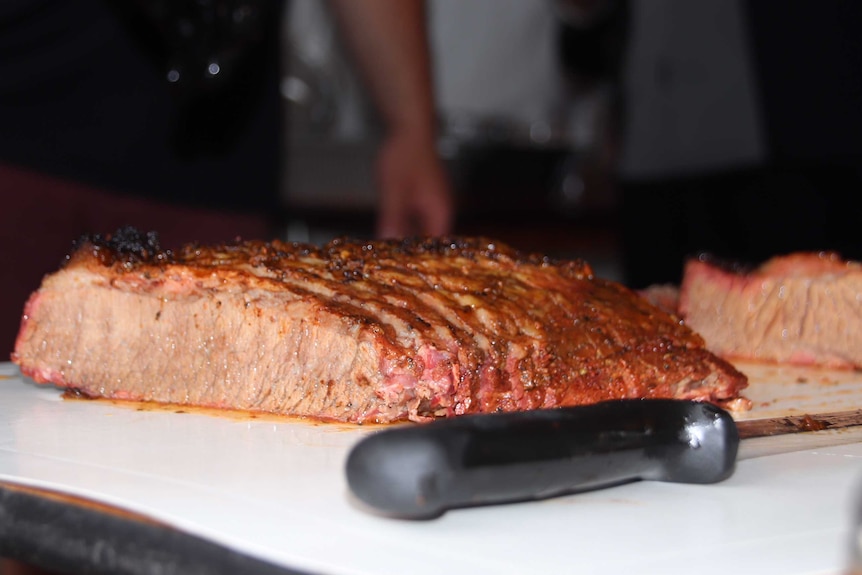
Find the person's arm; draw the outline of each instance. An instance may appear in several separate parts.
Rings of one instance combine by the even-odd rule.
[[[422,0],[330,0],[344,37],[362,73],[369,91],[385,123],[386,135],[378,156],[377,169],[380,197],[377,232],[380,237],[401,237],[413,234],[441,235],[451,231],[453,215],[453,201],[448,179],[436,152],[436,119],[425,20],[425,6]]]

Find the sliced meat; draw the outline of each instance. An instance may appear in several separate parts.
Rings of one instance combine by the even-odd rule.
[[[702,336],[710,350],[726,358],[745,359],[847,368],[862,368],[862,267],[859,263],[846,261],[833,253],[798,253],[771,259],[756,269],[745,271],[724,267],[704,257],[687,262],[681,287],[679,312],[686,324]]]
[[[739,407],[746,378],[725,361],[707,351],[701,338],[670,316],[619,284],[595,278],[589,265],[580,261],[552,261],[537,255],[526,255],[484,238],[443,238],[398,242],[335,241],[323,247],[294,243],[247,241],[215,246],[187,246],[174,253],[160,249],[156,239],[127,230],[108,238],[85,238],[62,269],[48,277],[28,301],[13,358],[26,375],[93,396],[251,410],[355,422],[417,420],[480,412],[510,411],[590,403],[613,398],[652,397],[690,398]]]
[[[655,284],[642,289],[638,290],[638,294],[654,305],[670,314],[675,315],[679,314],[679,301],[680,293],[679,286],[670,284]]]

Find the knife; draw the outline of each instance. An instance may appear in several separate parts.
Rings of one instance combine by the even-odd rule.
[[[396,518],[427,519],[438,517],[448,509],[542,499],[642,480],[706,484],[719,482],[731,476],[738,458],[767,455],[761,443],[748,453],[740,453],[740,446],[761,438],[784,434],[819,435],[821,431],[862,425],[862,411],[735,422],[728,412],[711,404],[684,400],[612,400],[592,405],[509,413],[469,415],[422,424],[392,428],[366,436],[351,449],[346,462],[347,481],[352,494],[368,511]],[[780,452],[805,448],[796,444],[776,451]]]

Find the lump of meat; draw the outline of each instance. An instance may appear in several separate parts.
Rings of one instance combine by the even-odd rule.
[[[476,238],[440,238],[400,241],[361,242],[339,239],[321,247],[297,243],[245,241],[215,246],[189,245],[175,252],[160,249],[156,238],[127,230],[110,238],[85,237],[63,268],[48,277],[27,303],[13,358],[27,376],[94,396],[250,410],[354,422],[420,420],[471,413],[521,410],[588,403],[617,398],[658,397],[704,400],[727,406],[741,406],[740,391],[748,384],[744,375],[705,349],[703,340],[678,321],[621,285],[594,277],[589,265],[581,261],[553,261],[538,255],[526,255],[491,240]]]
[[[687,262],[680,290],[679,313],[686,323],[704,338],[710,351],[727,358],[744,359],[846,368],[862,368],[862,264],[843,260],[836,253],[799,253],[773,258],[754,270],[742,271],[721,266],[704,257]]]

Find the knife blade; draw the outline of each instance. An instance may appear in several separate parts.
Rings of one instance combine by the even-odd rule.
[[[706,484],[720,482],[732,475],[738,458],[765,455],[762,444],[747,452],[744,447],[753,441],[784,434],[815,436],[826,430],[854,427],[862,430],[862,411],[735,422],[729,413],[709,403],[679,400],[645,399],[607,401],[593,405],[509,413],[469,415],[423,424],[391,428],[366,436],[351,449],[346,464],[348,487],[361,506],[377,514],[406,519],[429,519],[441,516],[448,509],[542,499],[642,480]],[[777,448],[780,452],[805,448],[797,445]]]

